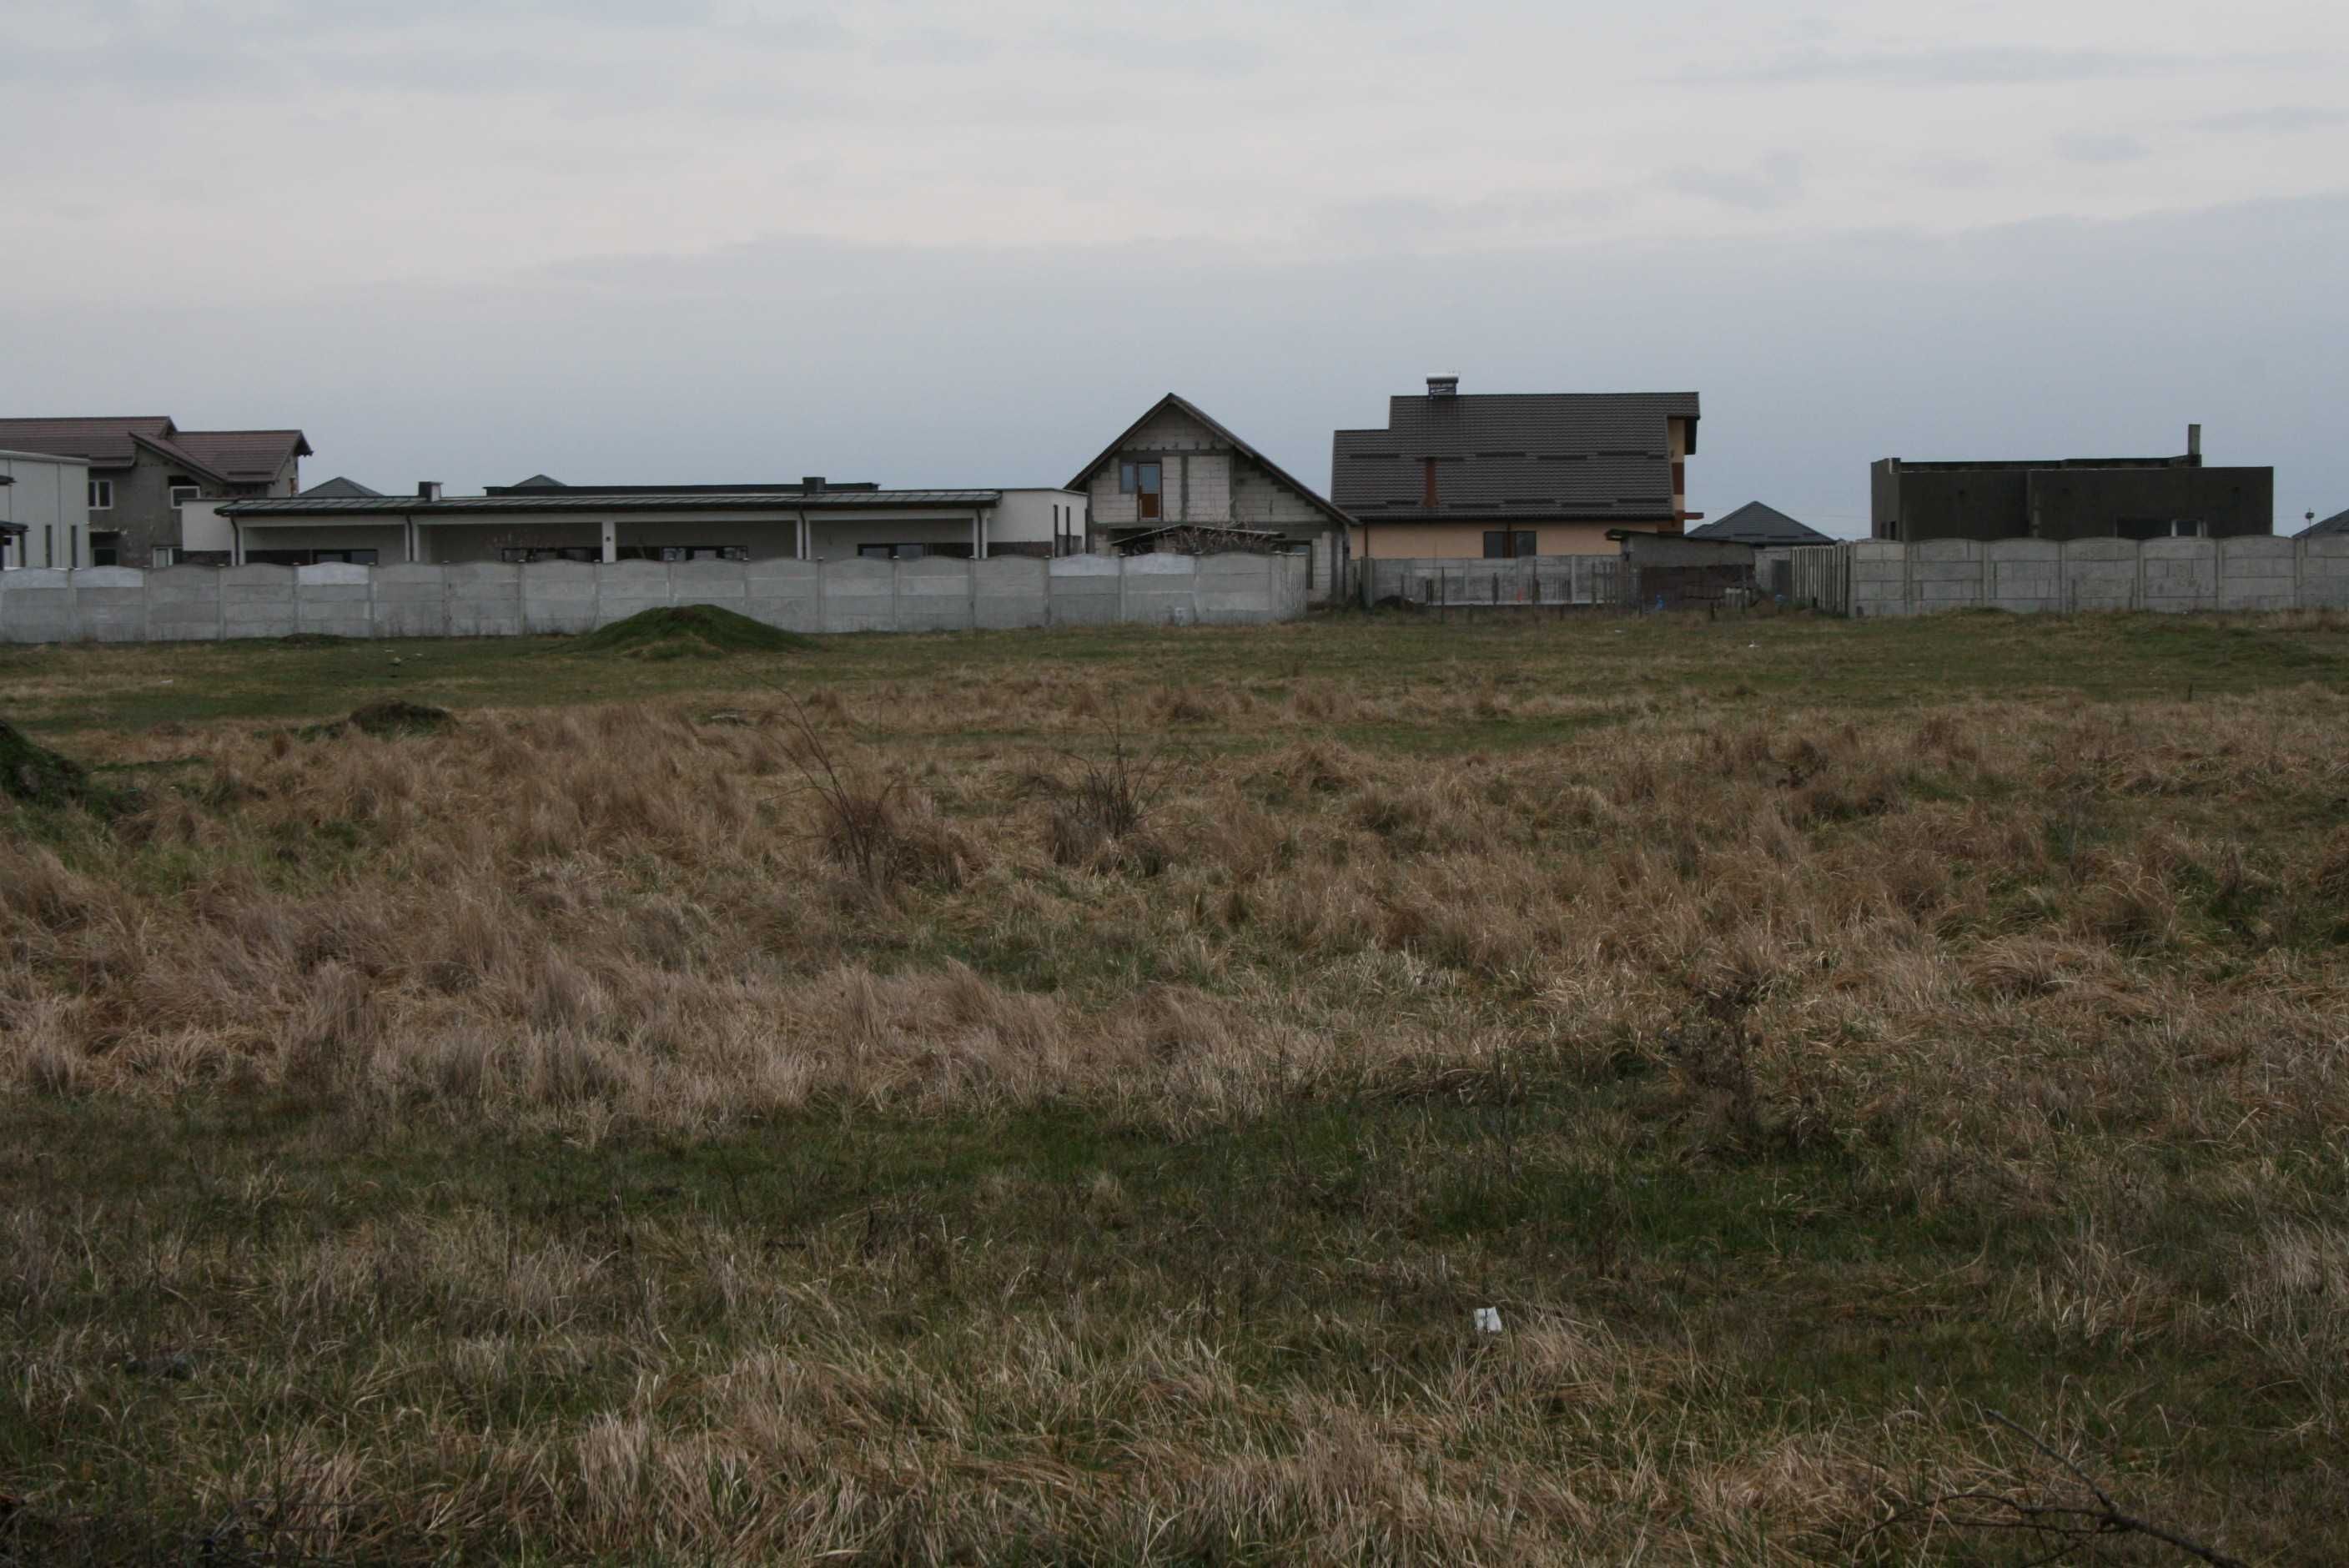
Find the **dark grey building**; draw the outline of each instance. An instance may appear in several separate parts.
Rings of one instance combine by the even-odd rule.
[[[2218,537],[2273,534],[2273,470],[2271,467],[2206,467],[2200,452],[2200,427],[2191,426],[2187,453],[2176,457],[2036,460],[1914,461],[1895,458],[1878,460],[1871,469],[1871,536],[1911,543],[1938,539],[2047,539]]]

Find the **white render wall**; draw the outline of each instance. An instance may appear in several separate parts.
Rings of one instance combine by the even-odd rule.
[[[21,540],[5,543],[0,569],[64,567],[88,562],[88,468],[85,461],[40,454],[0,450],[0,473],[15,482],[0,487],[0,520],[26,525],[28,531]]]
[[[2250,536],[2224,539],[2084,540],[2063,542],[2038,540],[1895,542],[1868,541],[1795,550],[1799,596],[1818,601],[1820,607],[1858,616],[1914,614],[1951,609],[1992,608],[2023,614],[2102,610],[2170,612],[2349,607],[2349,538]]]
[[[660,604],[716,604],[786,630],[811,633],[934,631],[1129,624],[1225,625],[1265,624],[1300,617],[1307,606],[1307,562],[1302,555],[1234,554],[1200,557],[1167,555],[900,561],[494,563],[207,567],[42,569],[0,573],[0,643],[212,641],[310,633],[358,638],[539,634],[585,632]]]

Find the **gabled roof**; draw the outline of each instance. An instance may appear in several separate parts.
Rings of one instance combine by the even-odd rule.
[[[2302,537],[2330,536],[2349,536],[2349,509],[2317,521],[2302,531]]]
[[[338,476],[298,492],[302,499],[364,499],[379,497],[383,493],[344,476]]]
[[[1367,522],[1390,519],[1460,520],[1516,518],[1661,519],[1674,514],[1669,420],[1688,420],[1692,452],[1701,407],[1696,392],[1670,393],[1410,395],[1392,397],[1387,428],[1336,431],[1333,438],[1332,491],[1336,503]],[[1437,505],[1426,506],[1424,464],[1439,461]]]
[[[286,461],[312,451],[300,430],[181,430],[166,416],[0,419],[0,447],[53,455],[82,458],[97,468],[129,467],[142,447],[175,464],[223,482],[257,482],[274,479]]]
[[[175,445],[228,480],[238,482],[264,482],[274,480],[288,463],[313,451],[300,429],[249,429],[245,430],[179,430],[173,439]]]
[[[1160,413],[1171,408],[1184,414],[1301,497],[1327,517],[1344,527],[1355,521],[1338,506],[1283,469],[1257,449],[1187,399],[1170,392],[1120,434],[1100,455],[1078,472],[1063,489],[1074,491],[1086,490],[1090,478],[1123,450],[1126,442]]]
[[[1836,542],[1832,538],[1758,500],[1749,502],[1720,519],[1686,531],[1687,539],[1726,541],[1764,547],[1826,544]]]
[[[175,432],[172,421],[166,416],[45,418],[0,418],[0,448],[54,456],[81,459],[98,467],[127,467],[135,460],[137,436],[168,440]]]

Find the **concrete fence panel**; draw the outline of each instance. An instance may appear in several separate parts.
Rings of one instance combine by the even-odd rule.
[[[2064,607],[2064,567],[2062,545],[2057,542],[2029,539],[1990,541],[1984,547],[1986,589],[1984,603],[1991,607],[2020,614],[2060,612]]]
[[[232,639],[284,637],[297,630],[295,568],[272,564],[248,564],[220,569],[222,598],[222,636]]]
[[[926,557],[896,562],[896,630],[913,632],[968,631],[974,624],[972,562],[944,557]]]
[[[75,635],[79,639],[109,642],[138,642],[147,640],[147,598],[142,570],[118,567],[92,567],[71,573],[70,600],[75,622]]]
[[[1195,603],[1197,624],[1211,625],[1267,624],[1275,619],[1285,596],[1287,556],[1231,554],[1198,559],[1195,573]]]
[[[741,614],[747,600],[747,562],[715,560],[674,562],[668,566],[670,599],[674,604],[707,603]]]
[[[437,637],[448,634],[449,611],[446,568],[438,565],[401,564],[374,569],[376,635],[387,637]]]
[[[1912,596],[1919,611],[1925,612],[1977,607],[1987,598],[1987,553],[1985,542],[1968,540],[1940,540],[1922,542],[1908,552]]]
[[[2296,576],[2300,562],[2294,541],[2289,538],[2236,537],[2209,542],[2217,545],[2223,566],[2218,576],[2218,608],[2231,610],[2266,610],[2292,608],[2298,604]]]
[[[440,569],[446,573],[449,633],[458,636],[499,636],[523,634],[522,565],[500,562],[471,562],[445,565]]]
[[[1857,616],[1895,615],[1914,613],[1915,603],[1910,589],[1906,548],[1894,541],[1862,541],[1848,547],[1848,598],[1851,614]]]
[[[673,603],[669,565],[657,562],[641,560],[595,565],[597,590],[597,625],[607,625],[647,609],[666,606]]]
[[[860,559],[824,563],[822,578],[823,632],[895,631],[896,562]]]
[[[795,560],[769,560],[742,563],[744,596],[739,608],[744,614],[765,624],[795,633],[811,634],[821,630],[819,588],[823,568],[819,562]]]
[[[0,628],[12,643],[47,643],[73,641],[78,636],[72,605],[72,573],[67,569],[29,569],[0,573]]]
[[[556,560],[526,563],[519,566],[522,627],[526,634],[582,634],[595,629],[598,620],[598,567],[595,563]]]
[[[2141,599],[2139,577],[2140,553],[2136,542],[2116,539],[2089,539],[2066,542],[2064,545],[2064,596],[2066,610],[2127,610],[2140,607]]]
[[[1123,619],[1123,579],[1122,558],[1100,554],[1083,554],[1052,559],[1048,564],[1047,584],[1051,625],[1085,626],[1116,624]]]
[[[2221,557],[2216,542],[2203,539],[2158,539],[2146,542],[2139,546],[2140,605],[2149,611],[2174,613],[2210,609],[2218,603]]]
[[[975,625],[982,629],[1009,629],[1040,627],[1049,624],[1049,596],[1050,585],[1047,561],[1035,558],[999,557],[970,563]]]
[[[372,582],[374,568],[346,563],[322,563],[295,567],[295,624],[297,632],[363,639],[375,635]]]
[[[2313,538],[2303,536],[2294,542],[2298,553],[2300,604],[2305,608],[2349,608],[2349,536],[2327,536]]]
[[[1196,619],[1196,557],[1183,555],[1150,553],[1121,558],[1124,593],[1123,619],[1128,623],[1182,625],[1194,624]]]
[[[214,568],[178,566],[146,573],[147,636],[153,641],[212,641],[221,638],[222,626],[222,573]]]

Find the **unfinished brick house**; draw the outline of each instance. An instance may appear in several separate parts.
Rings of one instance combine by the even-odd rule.
[[[1350,521],[1344,512],[1191,402],[1171,392],[1149,409],[1068,483],[1089,499],[1091,549],[1113,552],[1150,548],[1183,551],[1247,549],[1306,553],[1309,602],[1327,602],[1342,585]]]

